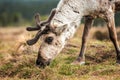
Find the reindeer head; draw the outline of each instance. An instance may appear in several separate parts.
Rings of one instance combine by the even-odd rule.
[[[61,51],[65,44],[65,39],[62,35],[62,34],[66,29],[67,25],[64,25],[57,27],[52,26],[48,23],[50,22],[46,22],[43,26],[43,21],[41,24],[40,21],[37,16],[36,21],[38,27],[36,28],[38,29],[28,27],[27,29],[28,31],[37,30],[37,29],[39,30],[35,37],[35,38],[32,39],[27,41],[28,44],[31,45],[32,45],[37,42],[40,36],[42,36],[42,42],[39,49],[38,54],[37,61],[36,59],[36,64],[41,67],[44,67],[50,64],[50,61],[54,59],[57,54]],[[42,23],[42,28],[41,26]]]
[[[58,31],[55,29],[54,28],[52,32],[52,30],[50,31],[46,34],[45,33],[43,37],[42,44],[40,46],[37,59],[36,64],[39,66],[45,66],[50,64],[51,60],[53,60],[58,53],[60,53],[60,52],[64,46],[65,42],[65,39],[61,37],[64,37],[62,36],[62,32],[60,31],[65,31],[60,29],[60,27]],[[64,26],[66,25],[62,26],[62,27],[66,27]]]

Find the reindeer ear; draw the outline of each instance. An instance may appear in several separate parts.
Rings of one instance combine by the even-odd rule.
[[[60,34],[66,30],[68,25],[66,23],[65,25],[58,27],[56,27],[55,31],[57,35],[62,35]]]

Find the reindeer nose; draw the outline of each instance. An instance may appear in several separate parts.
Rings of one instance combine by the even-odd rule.
[[[51,44],[53,40],[53,37],[47,37],[45,40],[46,43]]]
[[[40,60],[36,60],[36,66],[43,68],[45,68],[46,65],[42,62]]]
[[[43,64],[38,60],[36,60],[36,65],[38,66]]]
[[[36,66],[43,68],[44,68],[50,64],[50,61],[45,62],[37,59],[36,62]]]

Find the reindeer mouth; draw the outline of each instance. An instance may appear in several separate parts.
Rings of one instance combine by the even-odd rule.
[[[50,65],[51,60],[50,59],[46,60],[42,57],[40,53],[42,52],[39,51],[37,60],[36,61],[36,66],[38,66],[40,68],[45,68],[45,67]]]
[[[45,68],[45,67],[50,65],[50,60],[48,61],[43,61],[39,59],[37,59],[36,62],[36,66],[38,66],[40,68]]]

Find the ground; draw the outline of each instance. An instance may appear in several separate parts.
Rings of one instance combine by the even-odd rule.
[[[19,28],[0,28],[0,80],[120,80],[120,65],[118,64],[116,64],[116,54],[113,45],[108,38],[107,31],[105,27],[101,28],[92,28],[90,35],[90,38],[88,39],[88,43],[86,51],[86,64],[82,66],[76,65],[71,65],[71,64],[77,57],[79,53],[81,45],[81,38],[83,27],[83,25],[82,24],[79,30],[78,28],[78,30],[74,37],[70,40],[69,40],[67,44],[61,53],[55,58],[50,65],[44,69],[39,68],[35,65],[35,61],[37,57],[37,52],[40,45],[40,39],[38,43],[33,46],[28,46],[25,42],[27,41],[26,40],[30,39],[34,36],[35,32],[32,33],[30,32],[25,31],[25,27]],[[119,33],[120,29],[118,28],[117,27],[118,36],[118,40],[120,41],[119,37]]]

